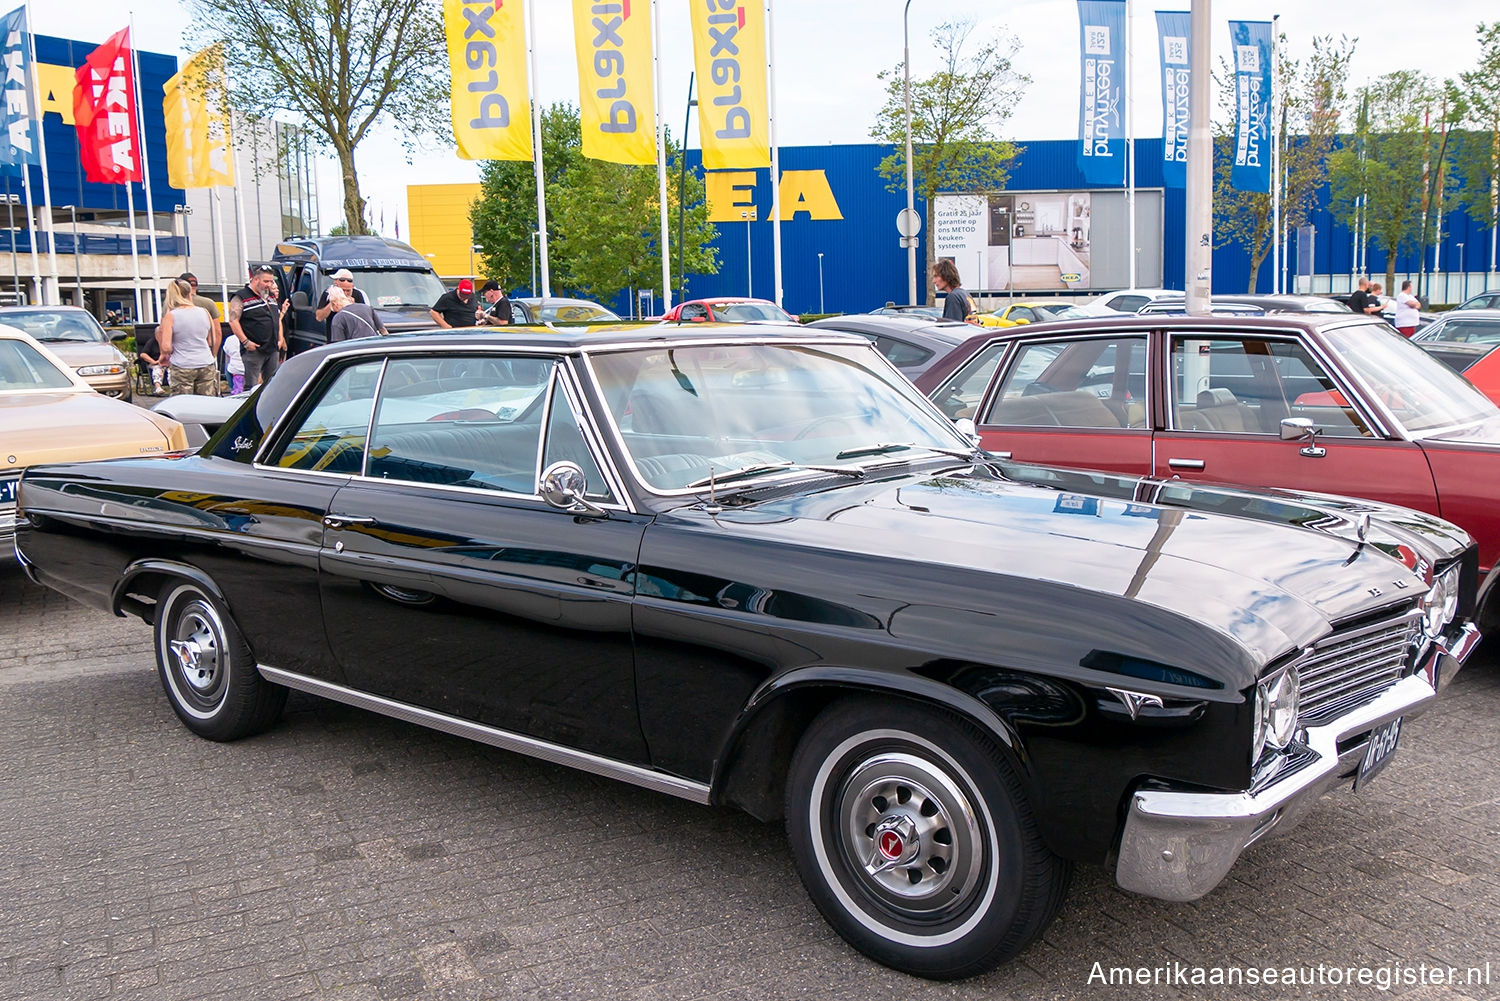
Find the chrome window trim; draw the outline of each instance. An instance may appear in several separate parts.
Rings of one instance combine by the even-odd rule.
[[[263,664],[257,664],[257,669],[268,681],[418,725],[593,774],[615,779],[705,805],[711,802],[711,790],[707,784],[656,771],[644,766],[619,761],[526,735],[500,729]]]
[[[546,384],[538,433],[536,452],[533,468],[533,483],[536,488],[536,494],[540,497],[540,485],[544,453],[547,441],[549,424],[551,417],[554,392],[557,385],[559,364],[555,361],[549,373]]]
[[[564,373],[560,381],[585,442],[614,499],[608,503],[592,501],[607,509],[613,509],[617,505],[632,513],[636,513],[636,507],[623,478],[618,471],[584,401],[582,389],[578,382],[578,374],[564,359]],[[542,458],[545,458],[546,442],[544,438]]]
[[[367,476],[371,440],[378,406],[382,398],[381,393],[383,382],[389,368],[389,359],[385,357],[382,361],[372,396],[371,409],[366,428],[366,443],[363,453],[359,476]]]

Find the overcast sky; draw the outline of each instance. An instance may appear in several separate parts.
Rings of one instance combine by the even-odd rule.
[[[779,0],[773,8],[773,48],[777,87],[778,141],[785,146],[866,142],[883,94],[874,74],[898,64],[902,58],[903,0]],[[1479,52],[1474,29],[1482,19],[1500,20],[1495,0],[1440,0],[1426,4],[1341,0],[1271,2],[1220,0],[1211,6],[1215,60],[1228,49],[1228,20],[1267,20],[1276,14],[1294,57],[1309,53],[1313,36],[1346,34],[1359,39],[1349,81],[1355,87],[1393,69],[1417,69],[1441,78],[1473,67]],[[911,4],[910,25],[913,75],[921,75],[937,68],[929,33],[940,21],[968,18],[976,22],[976,36],[1006,30],[1021,40],[1014,64],[1033,80],[1003,134],[1017,140],[1072,138],[1077,135],[1078,25],[1074,0],[1028,0],[999,4],[992,0],[928,0]],[[365,153],[357,160],[367,198],[391,220],[399,214],[404,234],[407,184],[475,180],[478,166],[458,159],[451,150],[435,149],[409,164]],[[563,0],[534,0],[539,48],[538,96],[545,103],[577,99],[576,63],[573,55],[571,5]],[[1154,9],[1187,10],[1188,2],[1132,3],[1135,62],[1132,74],[1136,135],[1161,135]],[[122,26],[129,15],[116,0],[58,0],[31,6],[36,32],[97,43]],[[692,56],[684,0],[662,0],[663,114],[675,134],[681,131]],[[184,54],[182,32],[187,8],[160,0],[135,13],[137,45],[151,51]],[[330,159],[319,178],[325,229],[342,216],[337,174]],[[696,123],[688,141],[696,145]]]

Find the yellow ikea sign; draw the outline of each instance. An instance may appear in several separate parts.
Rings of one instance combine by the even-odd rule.
[[[800,213],[806,213],[810,220],[842,220],[843,216],[829,184],[825,170],[783,171],[779,190],[783,219],[792,220]],[[756,171],[707,171],[705,175],[706,197],[710,222],[743,222],[747,211],[753,219],[769,220],[771,211],[757,212],[753,197],[756,184]]]
[[[36,62],[36,68],[40,94],[39,107],[42,115],[52,112],[59,114],[66,125],[74,125],[73,104],[73,94],[76,81],[75,70],[71,67]]]

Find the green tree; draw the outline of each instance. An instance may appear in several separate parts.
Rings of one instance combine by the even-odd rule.
[[[538,224],[535,171],[532,161],[489,161],[482,162],[480,174],[480,193],[469,211],[475,242],[483,248],[481,271],[509,287],[518,287],[524,279],[529,285],[532,270],[534,233]],[[542,111],[541,135],[547,197],[549,238],[553,235],[555,216],[554,196],[577,161],[582,159],[578,111],[568,104],[555,104]],[[557,254],[550,254],[554,284],[559,276]],[[540,258],[535,264],[540,274]]]
[[[1277,85],[1282,98],[1283,115],[1276,127],[1285,176],[1281,208],[1283,232],[1305,225],[1317,204],[1319,192],[1327,178],[1329,156],[1339,131],[1340,109],[1346,101],[1346,79],[1354,42],[1346,37],[1319,36],[1313,39],[1313,56],[1303,63],[1288,58],[1284,34],[1277,48]],[[1254,293],[1260,268],[1274,246],[1274,214],[1271,194],[1236,190],[1231,183],[1234,100],[1233,74],[1225,63],[1219,75],[1220,110],[1215,129],[1215,236],[1220,246],[1235,242],[1247,249],[1250,259],[1248,292]]]
[[[1003,189],[1022,148],[996,136],[1013,112],[1031,78],[1013,68],[1012,58],[1020,46],[1016,39],[999,35],[981,42],[971,55],[965,51],[974,27],[972,20],[942,23],[930,35],[943,64],[935,74],[911,80],[911,128],[915,193],[926,202],[925,238],[926,275],[935,262],[933,242],[934,196],[941,190],[980,192]],[[905,190],[906,141],[904,64],[878,74],[886,90],[886,99],[869,134],[877,141],[897,146],[897,150],[883,159],[877,168],[891,190]],[[926,283],[928,304],[935,300],[931,283]]]
[[[1473,219],[1483,226],[1494,228],[1500,221],[1500,162],[1500,21],[1490,24],[1480,23],[1476,28],[1481,50],[1479,64],[1475,69],[1460,75],[1461,88],[1467,103],[1463,122],[1467,130],[1458,146],[1455,171],[1463,186],[1467,210]]]
[[[1330,212],[1354,230],[1363,198],[1363,216],[1368,237],[1386,254],[1386,288],[1394,287],[1396,256],[1403,247],[1415,247],[1420,241],[1431,151],[1423,118],[1434,103],[1437,91],[1431,78],[1418,72],[1403,70],[1386,74],[1356,93],[1358,111],[1354,133],[1348,145],[1329,156]]]
[[[294,115],[332,149],[340,165],[345,223],[351,235],[368,232],[355,162],[356,150],[378,123],[393,125],[409,137],[446,129],[446,117],[433,115],[433,108],[447,107],[449,78],[440,7],[429,3],[390,3],[383,0],[184,0],[191,17],[190,35],[199,43],[222,42],[226,48],[233,106],[263,115],[280,110]]]

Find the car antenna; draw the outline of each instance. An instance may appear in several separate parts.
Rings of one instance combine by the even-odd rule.
[[[722,506],[717,503],[715,492],[715,472],[714,467],[710,464],[709,491],[709,503],[704,507],[705,512],[711,515],[717,515],[723,511]]]

